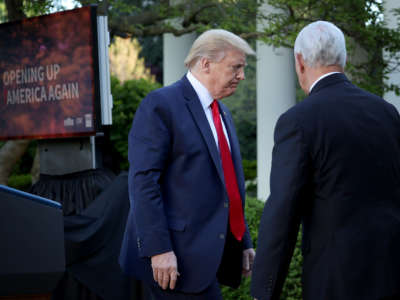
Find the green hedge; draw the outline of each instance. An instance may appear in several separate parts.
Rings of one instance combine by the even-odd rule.
[[[281,296],[281,300],[302,300],[301,278],[302,258],[300,247],[300,234],[299,234],[296,246],[287,277]],[[264,203],[254,198],[248,197],[246,201],[246,208],[245,210],[246,218],[255,247],[257,246],[258,236],[258,229],[261,216],[263,211]],[[224,300],[253,300],[250,294],[250,278],[245,278],[242,282],[241,286],[237,289],[233,289],[223,286],[222,291]]]
[[[144,79],[134,80],[130,80],[120,83],[118,79],[114,77],[111,77],[111,86],[113,97],[113,124],[110,133],[110,138],[116,151],[121,154],[123,159],[119,167],[122,170],[127,170],[129,166],[128,159],[128,135],[134,115],[142,99],[151,91],[160,87],[162,85]]]
[[[257,161],[255,160],[249,160],[243,159],[242,162],[245,178],[245,180],[252,180],[256,178],[257,176]]]
[[[21,174],[17,175],[13,175],[9,177],[7,184],[10,187],[21,190],[26,191],[28,191],[31,186],[32,182],[32,179],[31,174]]]
[[[257,185],[256,181],[257,173],[257,161],[255,160],[249,160],[243,159],[242,163],[246,182],[246,192],[249,197],[256,197],[257,193]]]

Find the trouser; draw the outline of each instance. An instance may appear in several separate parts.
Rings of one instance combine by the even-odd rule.
[[[185,293],[172,290],[168,289],[164,290],[157,286],[151,285],[146,285],[149,291],[152,296],[152,300],[223,300],[220,287],[216,278],[205,290],[199,293]]]

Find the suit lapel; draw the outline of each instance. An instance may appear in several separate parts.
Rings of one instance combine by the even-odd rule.
[[[199,129],[206,144],[215,166],[222,183],[224,183],[224,179],[221,161],[218,150],[216,146],[214,137],[200,101],[196,93],[191,85],[185,75],[182,79],[183,89],[183,93],[186,100],[186,104],[193,117],[193,118]]]

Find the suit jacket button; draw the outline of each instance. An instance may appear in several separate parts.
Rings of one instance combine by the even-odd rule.
[[[229,204],[228,206],[228,202],[224,202],[224,208],[228,208]]]
[[[224,239],[225,237],[225,235],[224,234],[220,234],[219,237],[220,239]]]

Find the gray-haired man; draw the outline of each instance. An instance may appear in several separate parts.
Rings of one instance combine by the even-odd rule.
[[[383,99],[360,89],[352,84],[343,73],[346,59],[345,40],[342,31],[330,22],[319,21],[307,25],[298,35],[295,44],[296,69],[300,85],[309,96],[282,115],[276,124],[271,176],[271,194],[266,203],[260,225],[259,239],[252,280],[252,295],[259,300],[279,299],[301,222],[303,227],[302,251],[304,259],[303,270],[303,297],[307,300],[362,300],[399,299],[400,287],[400,122],[398,111]]]

